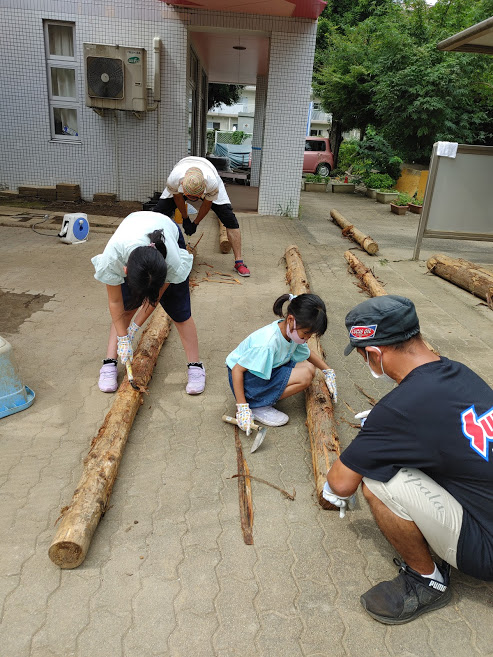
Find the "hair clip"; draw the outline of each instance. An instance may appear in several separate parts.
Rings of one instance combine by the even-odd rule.
[[[289,296],[289,301],[291,301],[299,295],[294,295],[290,293]]]
[[[149,244],[149,246],[155,249],[156,249],[156,247],[155,242],[154,244],[153,242]]]

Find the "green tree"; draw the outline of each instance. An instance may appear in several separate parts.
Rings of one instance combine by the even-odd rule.
[[[229,106],[238,103],[241,97],[241,92],[244,87],[243,85],[242,85],[212,83],[208,85],[208,110],[219,107],[222,104]]]
[[[358,128],[362,138],[368,125],[374,126],[400,155],[410,161],[428,161],[433,142],[442,139],[475,143],[493,143],[493,64],[491,58],[479,55],[439,52],[436,47],[438,42],[490,16],[493,8],[493,0],[438,0],[435,6],[428,6],[424,0],[381,1],[377,0],[360,0],[351,6],[344,2],[331,20],[327,7],[318,33],[313,86],[325,110],[333,114],[333,122],[341,131]]]

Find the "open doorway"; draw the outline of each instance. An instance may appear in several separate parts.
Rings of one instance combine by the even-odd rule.
[[[207,75],[209,87],[221,85],[225,92],[223,102],[221,94],[216,94],[219,101],[212,105],[207,103],[203,137],[206,148],[206,157],[214,164],[225,184],[235,210],[242,212],[256,212],[258,207],[258,191],[265,106],[265,94],[261,96],[261,102],[257,103],[257,81],[259,76],[268,77],[269,37],[266,33],[231,30],[205,31],[198,29],[190,33],[191,48],[196,52]],[[227,94],[228,90],[233,90],[237,93]]]

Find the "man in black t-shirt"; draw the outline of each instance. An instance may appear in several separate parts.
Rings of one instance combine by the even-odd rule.
[[[450,565],[467,574],[483,580],[493,580],[493,390],[476,374],[464,365],[436,355],[423,342],[414,305],[408,298],[390,295],[367,300],[354,308],[345,318],[351,343],[345,349],[346,356],[355,348],[365,360],[373,377],[388,377],[399,385],[380,400],[362,424],[361,432],[328,471],[324,498],[343,509],[360,484],[379,528],[405,561],[394,560],[401,568],[395,580],[380,583],[361,596],[362,605],[373,618],[387,624],[399,624],[411,621],[421,614],[446,605],[451,597],[449,582]],[[440,565],[434,562],[429,548],[444,561]]]

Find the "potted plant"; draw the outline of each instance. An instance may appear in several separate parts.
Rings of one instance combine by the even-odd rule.
[[[415,196],[408,205],[410,212],[417,214],[421,214],[423,203],[423,197],[419,197]]]
[[[376,190],[376,201],[380,203],[385,203],[383,204],[389,203],[398,198],[399,192],[395,189],[384,188]]]
[[[305,191],[325,192],[327,187],[327,179],[318,174],[307,174],[305,178]]]
[[[349,182],[348,175],[346,175],[343,180],[340,178],[338,178],[331,180],[331,187],[333,193],[354,193],[355,189],[355,182]]]
[[[399,193],[397,198],[390,202],[390,208],[392,213],[399,215],[404,215],[407,211],[409,202],[413,199],[406,193]]]
[[[369,198],[375,199],[377,190],[381,189],[385,189],[392,188],[395,182],[388,174],[374,173],[368,176],[364,179],[364,183],[367,189],[366,194]]]

